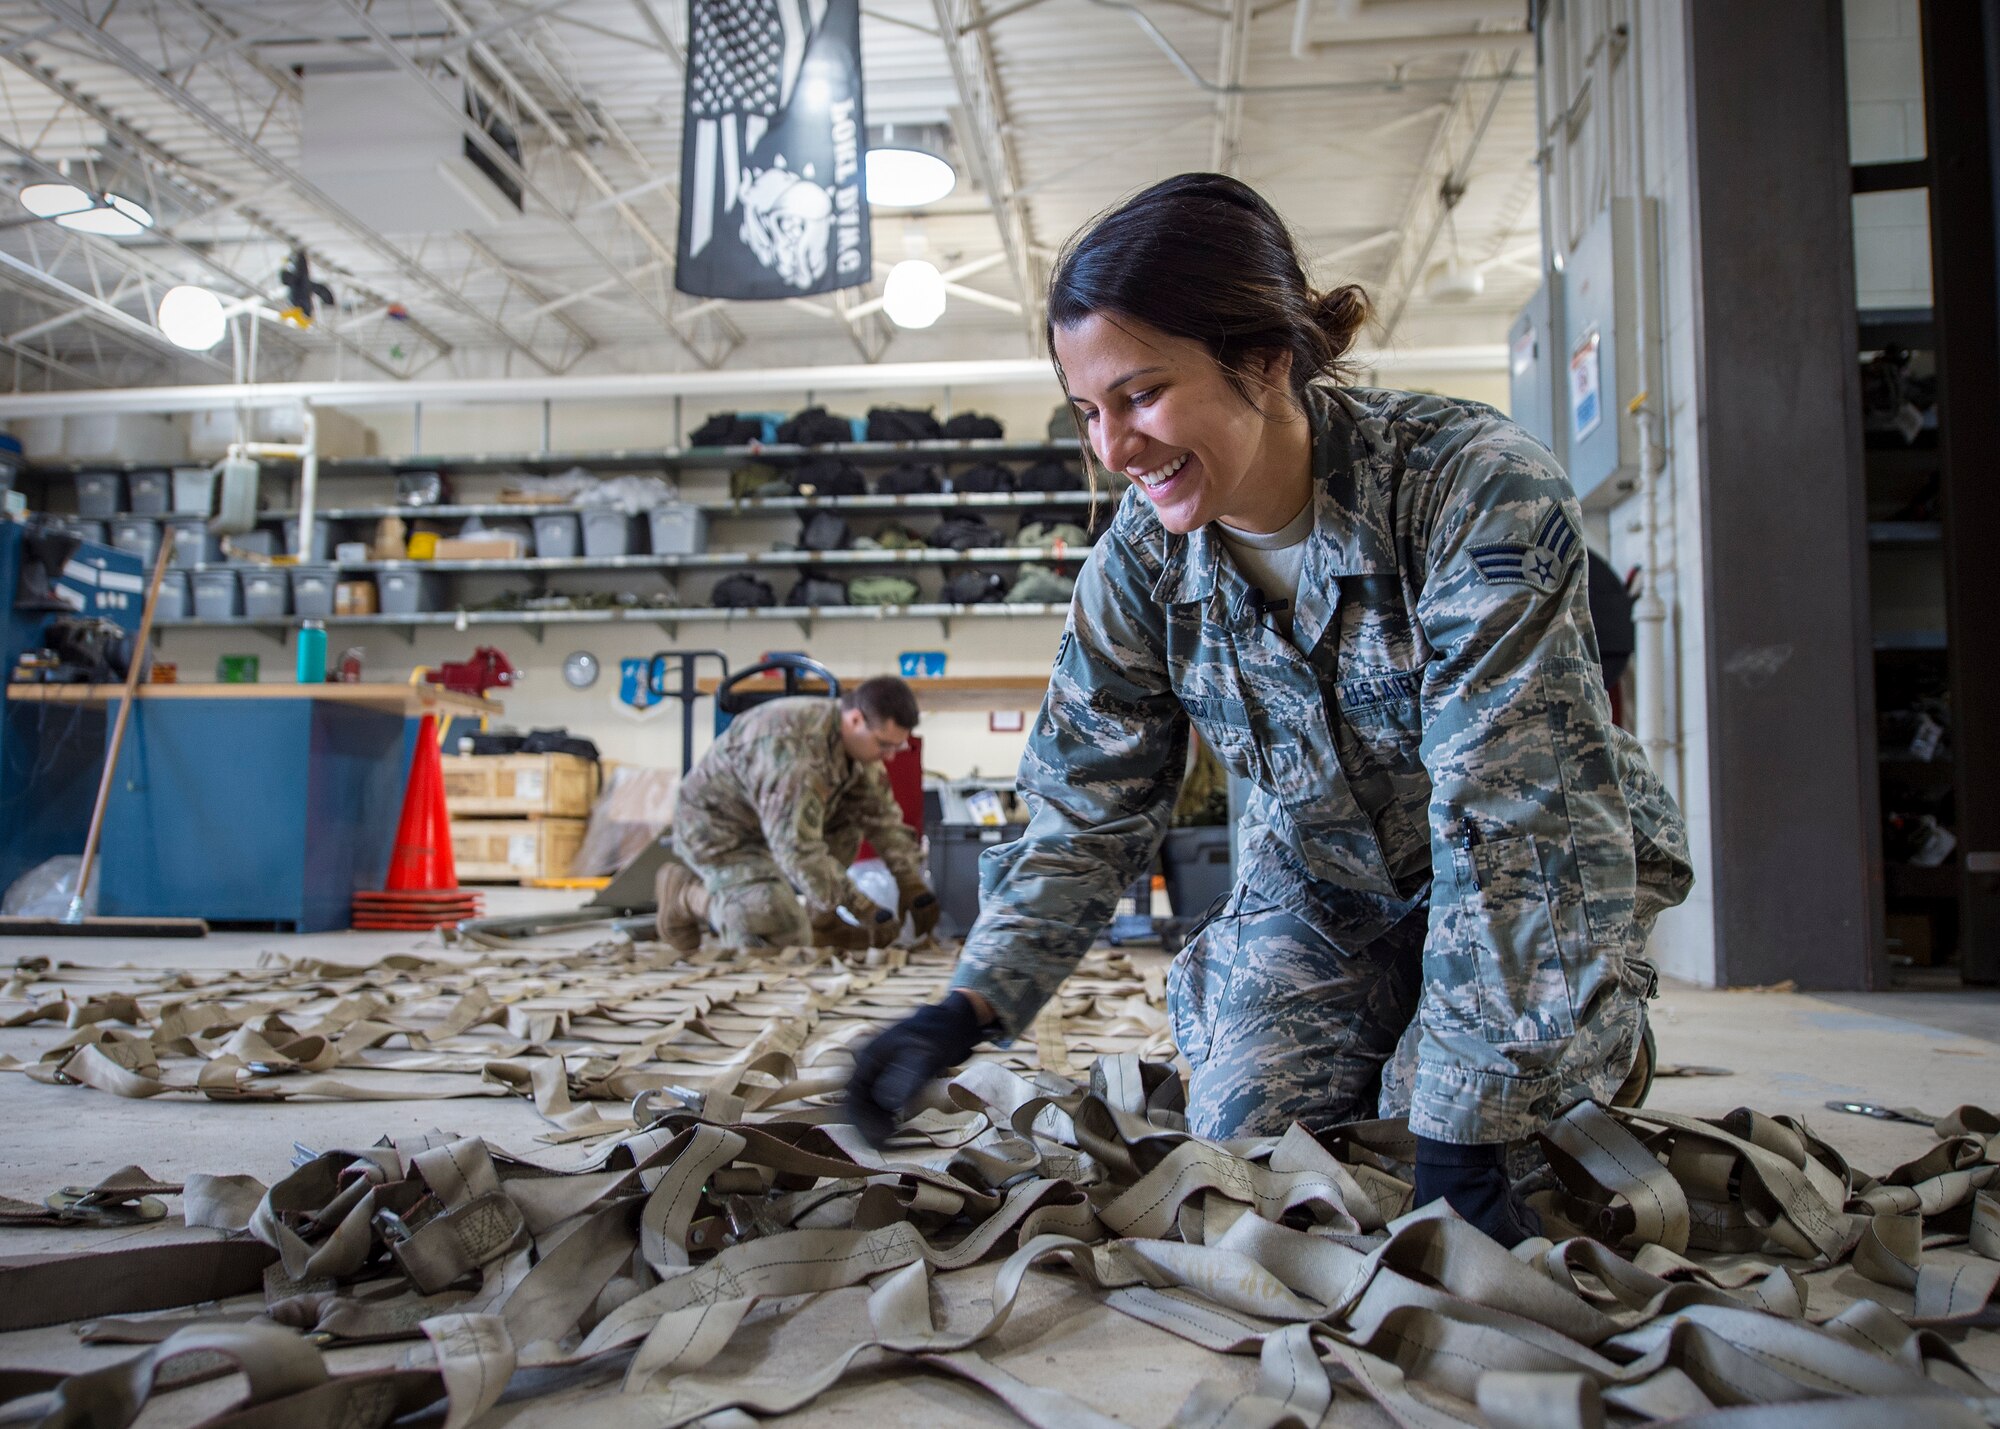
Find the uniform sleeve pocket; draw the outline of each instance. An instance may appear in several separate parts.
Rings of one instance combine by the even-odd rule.
[[[1570,987],[1561,955],[1547,881],[1533,836],[1523,836],[1488,841],[1471,849],[1475,886],[1467,891],[1470,920],[1479,943],[1478,972],[1483,1030],[1487,1041],[1508,1044],[1536,1043],[1569,1038],[1575,1031]]]

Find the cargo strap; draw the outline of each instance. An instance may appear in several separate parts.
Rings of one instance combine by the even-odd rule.
[[[179,1191],[186,1221],[223,1239],[0,1262],[0,1329],[79,1321],[86,1340],[145,1346],[129,1359],[86,1372],[0,1371],[0,1416],[38,1425],[125,1429],[152,1399],[238,1368],[247,1392],[209,1426],[369,1429],[441,1401],[447,1429],[474,1425],[507,1391],[583,1393],[550,1368],[622,1366],[621,1385],[571,1407],[602,1419],[667,1426],[797,1410],[856,1369],[892,1363],[969,1382],[1033,1426],[1118,1425],[1115,1415],[1001,1368],[979,1348],[1005,1327],[1031,1274],[1058,1274],[1118,1311],[1212,1352],[1258,1356],[1254,1385],[1223,1377],[1196,1386],[1173,1423],[1246,1429],[1319,1424],[1341,1391],[1368,1396],[1399,1426],[1591,1426],[1636,1420],[1735,1426],[2000,1425],[2000,1399],[1938,1331],[1988,1319],[2000,1266],[2000,1117],[1974,1107],[1938,1119],[1932,1151],[1877,1178],[1857,1171],[1800,1121],[1742,1110],[1716,1119],[1579,1104],[1543,1138],[1550,1166],[1533,1198],[1549,1236],[1506,1251],[1439,1206],[1410,1210],[1408,1129],[1389,1121],[1218,1144],[1188,1135],[1175,1071],[1140,1054],[1163,1035],[1155,979],[1099,955],[1038,1034],[1090,1069],[1082,1082],[1035,1065],[1026,1041],[934,1088],[887,1152],[866,1145],[830,1103],[855,1040],[940,990],[944,961],[921,951],[902,967],[798,951],[755,962],[682,963],[611,949],[422,959],[383,969],[284,964],[252,974],[183,974],[194,986],[92,995],[79,969],[56,1013],[73,1038],[28,1073],[132,1095],[276,1098],[410,1071],[532,1099],[550,1128],[532,1153],[441,1132],[308,1153],[271,1185],[242,1174],[191,1176]],[[868,1329],[821,1366],[750,1378],[710,1370],[757,1305],[866,1285]],[[930,1277],[993,1263],[991,1294],[966,1323],[935,1322]],[[105,1204],[177,1191],[131,1167],[97,1192]],[[43,967],[8,985],[18,1002],[60,973]]]

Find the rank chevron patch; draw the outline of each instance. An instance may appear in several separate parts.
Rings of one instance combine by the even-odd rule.
[[[1582,545],[1559,504],[1553,507],[1539,528],[1532,544],[1500,543],[1470,547],[1470,554],[1483,579],[1492,584],[1521,584],[1547,594],[1561,587],[1571,561]]]

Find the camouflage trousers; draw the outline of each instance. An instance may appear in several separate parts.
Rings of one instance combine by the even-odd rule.
[[[676,854],[700,878],[709,896],[708,921],[725,946],[765,948],[812,945],[815,941],[810,912],[769,851],[751,846],[717,853],[701,847],[691,856],[686,842],[676,838]],[[826,840],[830,853],[845,866],[852,861],[860,845],[860,835],[844,830],[827,830]]]
[[[1358,945],[1346,930],[1307,918],[1261,894],[1246,880],[1205,922],[1168,970],[1168,1006],[1177,1044],[1190,1065],[1189,1129],[1199,1136],[1221,1139],[1281,1134],[1295,1119],[1314,1131],[1360,1119],[1409,1116],[1421,1037],[1422,965],[1430,914],[1428,896],[1420,896],[1386,931]],[[1533,1108],[1544,1123],[1573,1101],[1592,1096],[1609,1101],[1633,1063],[1643,1022],[1643,998],[1618,985],[1600,998],[1561,1049],[1546,1105]],[[1421,1133],[1456,1140],[1450,1128],[1416,1127]]]

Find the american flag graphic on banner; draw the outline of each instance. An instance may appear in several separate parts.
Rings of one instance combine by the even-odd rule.
[[[862,173],[865,126],[859,51],[859,0],[691,0],[684,112],[680,240],[675,286],[690,294],[736,299],[769,299],[820,293],[867,282],[872,274]]]

